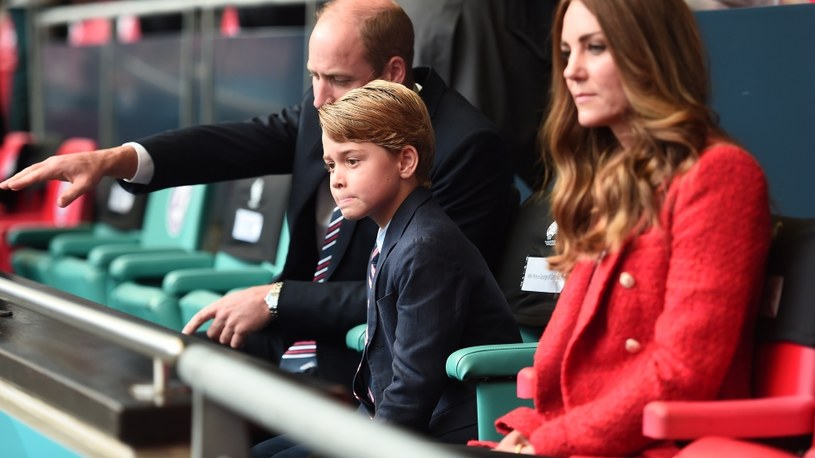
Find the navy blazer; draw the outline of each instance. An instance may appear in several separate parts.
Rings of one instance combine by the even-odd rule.
[[[368,291],[369,303],[367,313],[367,339],[360,371],[354,381],[354,393],[372,412],[377,420],[394,423],[419,432],[452,439],[464,440],[476,437],[475,391],[473,385],[449,379],[445,372],[446,358],[454,351],[467,346],[519,342],[520,338],[517,326],[502,292],[478,251],[435,201],[428,189],[416,188],[401,205],[388,226],[378,262],[372,288]],[[369,388],[374,402],[370,403]]]
[[[322,158],[321,131],[310,88],[301,104],[263,118],[178,129],[138,140],[149,152],[155,164],[154,177],[149,185],[122,184],[131,192],[147,192],[173,186],[230,180],[270,174],[294,174],[287,211],[290,233],[289,252],[281,278],[285,283],[279,302],[279,322],[287,340],[318,340],[318,365],[326,379],[349,386],[358,362],[358,355],[345,347],[344,338],[347,330],[365,320],[365,272],[377,225],[368,219],[358,222],[346,221],[335,249],[326,283],[316,284],[311,281],[318,258],[315,213],[315,196],[326,175]],[[504,143],[495,126],[459,94],[448,88],[431,68],[415,68],[414,78],[421,87],[420,95],[427,106],[436,135],[435,165],[431,171],[432,191],[444,209],[489,260],[495,260],[502,249],[508,220],[514,206],[510,164],[505,156]]]

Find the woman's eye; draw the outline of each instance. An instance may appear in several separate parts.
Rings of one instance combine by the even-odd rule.
[[[606,50],[606,48],[607,48],[605,44],[597,43],[590,43],[587,47],[588,51],[594,54],[598,54]]]
[[[568,62],[570,55],[570,50],[566,49],[562,49],[561,52],[561,57],[564,62]]]

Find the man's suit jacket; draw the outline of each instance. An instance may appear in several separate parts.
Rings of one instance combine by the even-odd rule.
[[[427,189],[417,187],[400,206],[388,226],[377,265],[372,287],[368,292],[367,339],[360,371],[354,381],[354,392],[375,414],[375,419],[400,425],[419,432],[462,443],[476,436],[475,392],[472,385],[450,380],[445,371],[446,357],[456,350],[467,346],[516,342],[521,341],[517,326],[501,290],[478,252],[436,202]],[[375,401],[372,406],[368,392],[369,387]]]
[[[541,339],[535,357],[536,388],[535,409],[519,408],[498,419],[498,428],[505,433],[516,429],[529,439],[537,454],[552,456],[587,455],[630,456],[655,443],[642,435],[643,408],[649,401],[722,399],[748,396],[754,320],[772,233],[766,181],[758,163],[743,151],[730,145],[709,147],[687,173],[674,179],[665,197],[658,227],[654,227],[599,260],[588,260],[578,263],[568,278],[552,317]],[[663,447],[646,451],[647,456],[657,456],[670,450]]]
[[[315,196],[326,175],[322,158],[321,131],[312,93],[308,91],[301,104],[263,118],[176,130],[138,140],[149,152],[155,164],[154,176],[149,186],[123,184],[133,192],[146,192],[178,185],[220,181],[272,174],[294,174],[287,212],[290,232],[289,252],[281,279],[285,282],[279,302],[279,322],[289,340],[318,340],[318,362],[321,372],[328,380],[348,385],[358,362],[358,355],[345,348],[344,337],[347,330],[365,320],[365,270],[376,232],[376,225],[368,219],[359,222],[345,221],[334,252],[326,283],[317,284],[310,282],[318,259],[315,213]],[[416,68],[413,75],[421,88],[420,95],[427,105],[436,137],[435,163],[431,173],[433,193],[445,210],[475,244],[492,265],[503,246],[506,225],[513,203],[510,164],[505,156],[503,142],[494,125],[457,93],[448,88],[431,68]]]
[[[514,172],[533,188],[541,181],[544,169],[536,142],[539,125],[547,110],[548,94],[551,78],[551,24],[558,1],[552,0],[400,0],[400,4],[413,22],[415,31],[415,45],[414,66],[432,66],[450,87],[460,93],[494,122],[507,141],[508,154],[514,164]]]

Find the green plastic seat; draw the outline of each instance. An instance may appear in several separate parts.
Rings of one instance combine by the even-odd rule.
[[[106,178],[100,183],[95,192],[96,202],[93,222],[73,227],[28,227],[10,230],[8,236],[8,243],[17,247],[12,255],[11,264],[15,274],[39,282],[45,282],[47,273],[56,257],[68,255],[85,258],[93,246],[116,243],[137,243],[140,235],[139,230],[142,226],[147,195],[134,195],[127,192],[114,179]],[[70,234],[72,237],[60,238],[52,252],[49,248],[52,242],[61,236]],[[85,244],[78,244],[76,240],[86,240]],[[65,240],[74,241],[66,246]],[[66,251],[70,246],[70,254]]]
[[[142,254],[175,252],[182,253],[200,249],[209,227],[209,213],[212,195],[212,185],[196,185],[171,188],[153,192],[147,198],[143,225],[138,237],[96,238],[92,235],[63,235],[55,238],[48,248],[54,258],[44,275],[44,283],[83,298],[107,305],[108,294],[115,285],[109,274],[110,264],[120,256],[136,253]]]
[[[110,265],[109,274],[115,286],[110,290],[107,304],[113,308],[179,331],[194,313],[231,290],[270,282],[279,275],[285,262],[289,241],[285,211],[291,181],[289,175],[271,175],[263,177],[238,180],[232,183],[228,199],[222,210],[223,231],[216,252],[156,253],[138,253],[121,256]],[[188,299],[181,306],[181,299],[189,293],[197,290],[206,290],[208,294],[198,294],[197,298],[207,297],[206,302],[192,302]]]

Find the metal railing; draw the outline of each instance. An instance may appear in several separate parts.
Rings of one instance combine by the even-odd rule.
[[[168,369],[182,353],[185,345],[180,337],[101,310],[86,307],[78,303],[14,281],[8,278],[0,276],[0,293],[6,299],[22,307],[41,312],[46,312],[49,317],[122,346],[140,354],[150,357],[153,361],[153,379],[152,390],[145,394],[161,400],[168,388]]]
[[[241,418],[247,418],[273,431],[283,432],[289,437],[324,456],[364,458],[416,458],[456,458],[469,456],[463,450],[434,443],[406,431],[373,421],[349,407],[285,378],[271,374],[268,370],[231,357],[226,353],[198,345],[191,345],[182,354],[177,365],[180,378],[193,387],[193,434],[192,457],[228,456],[234,458],[245,456],[247,449],[234,442]]]
[[[166,381],[166,370],[174,364],[181,380],[193,389],[191,450],[193,458],[224,457],[239,458],[247,456],[251,445],[245,419],[273,431],[286,434],[294,440],[326,456],[362,458],[378,458],[384,456],[395,458],[457,458],[469,456],[464,449],[443,446],[401,429],[373,421],[318,388],[307,386],[290,374],[281,374],[262,363],[221,347],[192,343],[187,344],[173,331],[165,331],[104,309],[90,306],[39,287],[36,283],[0,274],[0,297],[17,306],[30,310],[152,358],[162,368],[154,379],[157,392]]]

